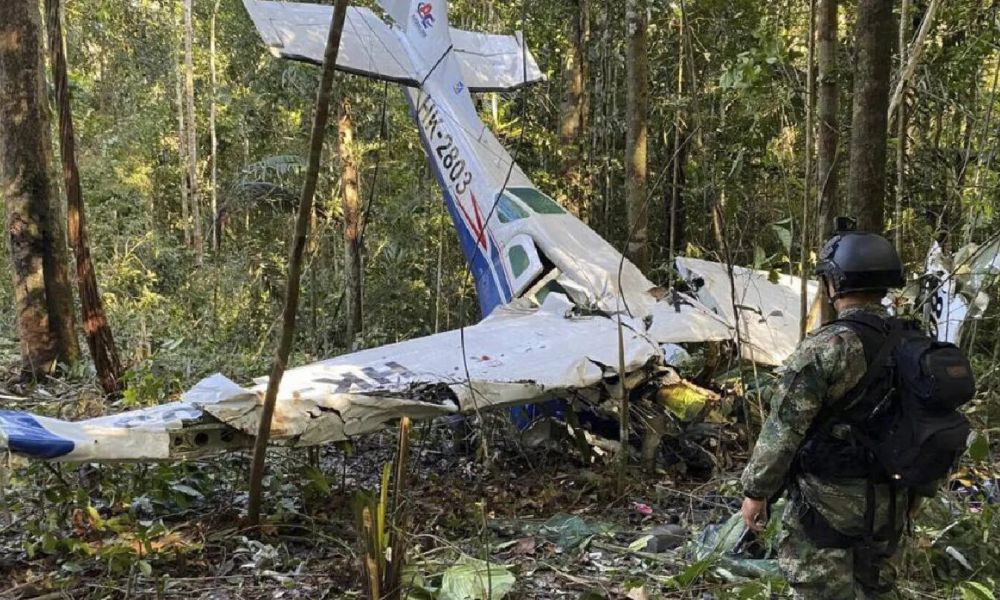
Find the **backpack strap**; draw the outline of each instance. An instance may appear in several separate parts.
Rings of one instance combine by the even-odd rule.
[[[867,389],[880,377],[885,375],[884,367],[907,329],[904,321],[895,318],[885,319],[873,314],[862,313],[834,321],[845,325],[858,335],[861,340],[865,353],[867,366],[865,374],[857,384],[845,395],[846,403],[837,408],[843,410],[851,408],[864,394]]]

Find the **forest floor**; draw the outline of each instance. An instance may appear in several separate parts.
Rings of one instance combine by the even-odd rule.
[[[350,447],[325,446],[318,451],[273,449],[270,456],[265,523],[258,532],[244,528],[248,455],[244,452],[175,465],[16,465],[6,485],[0,525],[0,598],[158,597],[221,598],[335,598],[364,596],[358,512],[359,493],[377,494],[383,466],[392,462],[397,449],[394,430],[363,437]],[[514,577],[510,598],[640,597],[659,588],[689,562],[678,548],[704,524],[725,519],[738,505],[731,479],[687,480],[673,476],[632,473],[620,492],[612,466],[584,466],[569,443],[550,440],[531,450],[510,434],[510,425],[498,419],[485,425],[489,459],[484,461],[479,437],[460,444],[446,422],[416,424],[412,439],[405,527],[412,587],[435,590],[448,567],[488,560],[490,577]],[[49,413],[59,397],[78,394],[70,413],[99,411],[81,390],[52,381],[39,404],[15,407]],[[646,552],[645,531],[672,524],[652,542],[671,548],[659,553]],[[701,583],[682,592],[695,598],[714,585]]]
[[[14,467],[3,489],[0,517],[0,598],[365,598],[359,504],[364,494],[377,497],[384,465],[391,464],[396,454],[396,431],[390,430],[360,438],[352,446],[324,446],[317,451],[272,449],[266,482],[265,523],[258,531],[245,528],[247,452],[178,464],[138,465],[52,465],[40,463]],[[405,577],[411,598],[454,598],[441,592],[448,570],[464,565],[488,579],[485,587],[512,586],[507,598],[768,598],[768,582],[722,578],[691,556],[689,544],[707,524],[722,522],[738,509],[738,469],[745,459],[746,436],[732,433],[713,449],[715,469],[695,471],[683,460],[650,475],[635,469],[620,486],[613,465],[585,466],[569,441],[548,439],[532,449],[515,436],[508,422],[499,416],[472,430],[486,435],[486,461],[478,435],[459,443],[448,422],[418,423],[413,429],[402,532],[409,545]],[[917,542],[926,571],[911,597],[949,598],[950,594],[926,595],[938,586],[926,574],[972,576],[959,562],[987,562],[964,544],[947,552],[929,552],[961,533],[962,544],[986,543],[996,532],[996,515],[982,505],[957,520],[946,513],[940,527],[920,530]],[[79,417],[107,410],[88,388],[53,381],[34,389],[33,404],[13,408]],[[653,549],[647,534],[656,529]]]

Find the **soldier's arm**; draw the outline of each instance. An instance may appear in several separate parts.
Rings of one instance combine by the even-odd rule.
[[[806,339],[785,363],[781,380],[771,399],[770,412],[764,423],[750,460],[741,477],[745,497],[757,499],[769,498],[780,490],[786,479],[800,444],[819,413],[830,392],[831,384],[844,376],[848,366],[850,349],[843,327],[827,326]]]

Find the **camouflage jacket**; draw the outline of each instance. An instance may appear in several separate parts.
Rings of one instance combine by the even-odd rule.
[[[798,450],[810,428],[824,406],[840,401],[863,377],[867,367],[861,338],[846,325],[832,322],[810,334],[786,361],[780,371],[780,383],[772,390],[769,415],[765,421],[750,460],[742,475],[744,495],[755,498],[769,498],[779,491],[787,481]],[[799,474],[794,482],[805,501],[814,507],[837,529],[848,535],[861,535],[864,519],[866,482],[858,479],[822,480],[812,475]],[[888,488],[876,485],[877,527],[888,519]],[[881,306],[868,305],[850,308],[840,313],[841,318],[863,311],[888,316]],[[905,497],[898,497],[898,514],[902,516],[909,500]]]

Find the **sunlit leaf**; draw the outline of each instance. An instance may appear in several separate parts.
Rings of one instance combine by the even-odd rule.
[[[966,581],[959,585],[962,595],[962,600],[996,600],[994,592],[990,590],[987,586],[981,583],[972,581]]]
[[[466,558],[460,562],[446,570],[443,577],[438,600],[499,600],[512,590],[516,580],[513,574],[501,565],[490,564],[476,559]]]

